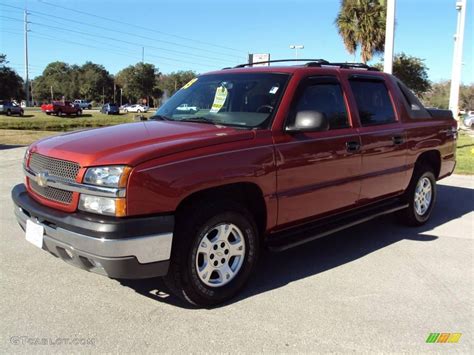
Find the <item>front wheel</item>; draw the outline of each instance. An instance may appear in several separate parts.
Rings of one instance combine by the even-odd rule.
[[[250,213],[242,206],[231,201],[226,203],[212,204],[205,204],[205,208],[189,210],[177,224],[169,272],[165,278],[165,282],[173,293],[184,300],[198,306],[210,307],[229,300],[240,291],[252,273],[257,261],[259,244],[258,236],[254,221]]]
[[[421,166],[416,168],[411,182],[405,194],[404,199],[408,202],[409,206],[405,209],[399,212],[399,217],[403,223],[412,226],[419,226],[425,224],[429,219],[435,203],[437,193],[436,186],[436,179],[431,167]]]

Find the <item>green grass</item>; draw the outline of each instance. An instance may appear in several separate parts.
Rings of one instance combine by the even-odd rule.
[[[458,138],[457,145],[457,153],[456,157],[457,161],[456,168],[454,173],[459,174],[474,175],[474,137],[468,134],[461,131]]]
[[[21,145],[29,145],[35,141],[47,137],[61,133],[59,132],[45,131],[19,130],[6,130],[2,129],[0,132],[0,147],[3,145],[14,145],[12,146]]]
[[[64,116],[58,117],[53,115],[49,116],[36,109],[26,109],[24,117],[11,116],[11,118],[0,114],[0,129],[19,130],[61,131],[67,131],[85,128],[101,127],[130,122],[134,122],[134,117],[139,114],[132,113],[116,115],[106,115],[96,111],[84,111],[82,116]],[[149,112],[145,114],[140,114],[149,117],[153,114]]]

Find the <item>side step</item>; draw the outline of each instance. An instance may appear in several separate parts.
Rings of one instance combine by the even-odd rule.
[[[334,217],[325,218],[315,222],[310,223],[271,235],[267,241],[267,246],[271,251],[278,252],[286,250],[306,243],[368,221],[383,215],[389,214],[408,207],[408,203],[402,202],[398,199],[376,204]]]

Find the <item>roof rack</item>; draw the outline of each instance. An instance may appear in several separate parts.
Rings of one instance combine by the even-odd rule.
[[[377,68],[369,66],[365,64],[361,63],[347,63],[349,62],[341,63],[333,63],[323,59],[281,59],[279,60],[274,60],[264,61],[252,63],[246,63],[237,65],[232,68],[243,68],[249,66],[255,65],[276,63],[289,62],[306,62],[303,66],[310,67],[318,67],[327,66],[338,67],[344,69],[363,69],[371,71],[379,71]],[[222,68],[225,69],[231,69],[229,68]]]

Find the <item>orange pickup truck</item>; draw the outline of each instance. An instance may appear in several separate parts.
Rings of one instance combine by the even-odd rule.
[[[436,182],[452,173],[455,166],[457,124],[450,111],[426,109],[405,85],[394,77],[362,64],[311,60],[294,66],[250,67],[246,64],[201,75],[188,83],[164,104],[151,120],[65,134],[38,141],[28,148],[24,161],[26,184],[17,185],[12,192],[17,219],[26,232],[26,239],[68,263],[86,270],[119,279],[163,277],[172,292],[188,302],[202,306],[211,306],[226,301],[238,293],[253,273],[262,247],[278,251],[299,245],[394,211],[404,223],[414,226],[424,224],[429,218],[436,200]],[[184,111],[182,106],[196,109]]]

